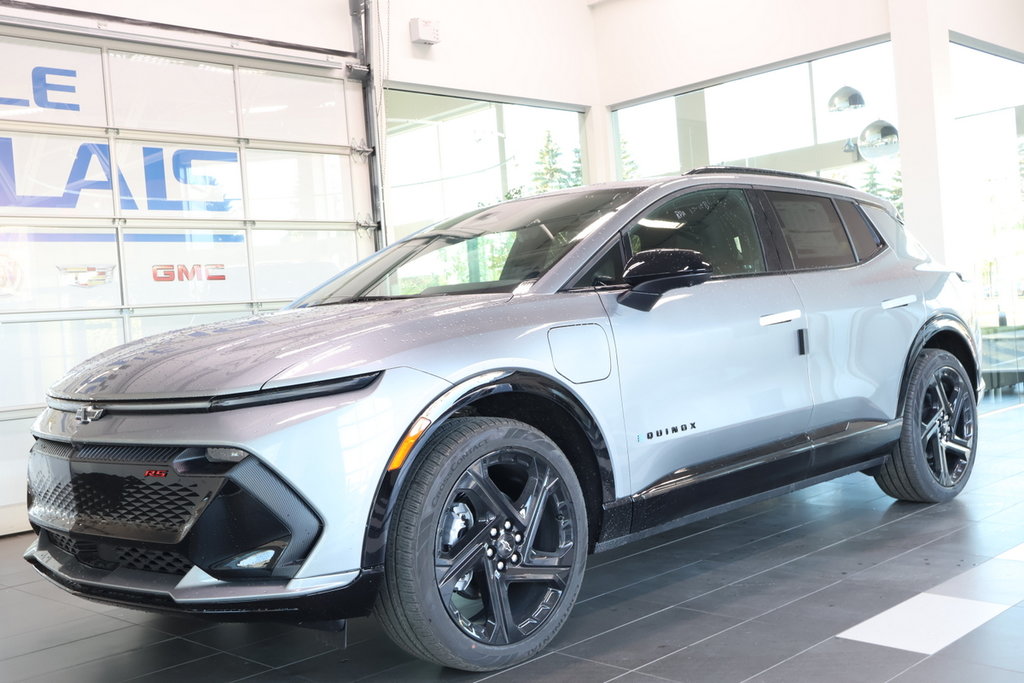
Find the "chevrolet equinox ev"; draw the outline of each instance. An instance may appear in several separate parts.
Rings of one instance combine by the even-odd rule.
[[[864,472],[894,499],[936,503],[957,496],[971,473],[978,441],[979,338],[961,275],[937,263],[906,233],[891,203],[833,181],[755,169],[702,168],[680,176],[570,189],[473,210],[397,242],[306,294],[279,312],[166,333],[114,348],[74,368],[52,386],[35,425],[28,471],[30,521],[38,536],[25,557],[47,578],[76,595],[104,602],[226,619],[266,618],[303,623],[335,622],[373,612],[396,643],[417,657],[465,670],[492,670],[524,661],[539,652],[564,625],[580,589],[587,556],[715,513],[850,473]]]

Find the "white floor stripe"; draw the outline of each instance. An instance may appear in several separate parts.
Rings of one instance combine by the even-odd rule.
[[[982,564],[863,622],[839,634],[838,637],[931,655],[967,634],[1009,608],[1024,600],[1024,543]]]
[[[999,555],[996,559],[1012,560],[1024,562],[1024,543]]]
[[[1009,608],[1009,606],[927,593],[922,593],[839,634],[838,637],[931,655],[967,634]]]

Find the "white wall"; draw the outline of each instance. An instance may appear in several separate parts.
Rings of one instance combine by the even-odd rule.
[[[496,94],[501,96],[585,106],[598,103],[598,70],[594,68],[596,50],[590,12],[584,0],[517,0],[513,2],[489,2],[477,0],[372,0],[382,17],[391,21],[384,29],[378,73],[387,83],[409,83],[449,90]],[[413,44],[410,40],[408,24],[413,17],[439,21],[441,42],[431,46]]]
[[[605,103],[610,105],[724,77],[883,35],[888,31],[887,0],[830,1],[814,0],[661,0],[598,0],[591,3],[598,46],[596,66],[601,75]]]
[[[171,2],[152,0],[46,0],[38,4],[88,12],[232,34],[305,46],[350,51],[354,50],[348,0],[252,0],[236,1],[214,0],[175,0]]]
[[[1020,0],[951,0],[949,10],[949,28],[953,31],[1024,55],[1024,3]]]

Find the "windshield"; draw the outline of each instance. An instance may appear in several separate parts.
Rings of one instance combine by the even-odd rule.
[[[494,292],[511,292],[524,281],[535,279],[544,273],[579,241],[643,188],[635,187],[546,195],[509,202],[477,210],[431,227],[376,254],[366,261],[320,287],[294,303],[293,308],[367,300]]]

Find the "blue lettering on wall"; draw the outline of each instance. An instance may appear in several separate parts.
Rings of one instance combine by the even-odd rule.
[[[64,110],[79,111],[80,107],[78,103],[62,102],[52,102],[49,98],[49,92],[76,92],[76,86],[68,84],[51,83],[47,80],[47,76],[54,76],[75,78],[78,73],[74,70],[62,69],[38,66],[32,70],[33,97],[38,107]]]
[[[63,209],[76,209],[81,192],[85,190],[113,190],[113,173],[109,145],[102,143],[85,142],[80,145],[72,161],[63,193],[56,196],[19,194],[17,190],[17,177],[12,137],[0,137],[0,206]],[[165,170],[165,149],[160,147],[142,147],[145,184],[146,209],[158,211],[186,211],[222,212],[231,210],[232,200],[227,198],[221,201],[179,200],[167,199],[168,188]],[[219,184],[215,177],[193,173],[192,164],[198,161],[238,164],[238,153],[226,151],[183,149],[172,153],[171,164],[176,182],[186,186],[215,186]],[[118,168],[117,175],[122,210],[138,210],[139,206],[122,172]],[[94,160],[102,172],[102,178],[88,178]]]
[[[80,105],[74,102],[58,101],[51,101],[50,92],[57,92],[76,93],[76,86],[72,84],[49,81],[49,77],[77,78],[77,74],[75,70],[41,66],[37,66],[32,69],[31,80],[34,104],[41,108],[75,111],[80,111]],[[30,107],[29,99],[23,98],[0,97],[0,105]]]
[[[237,162],[237,154],[233,152],[184,149],[174,152],[172,159],[172,166],[175,177],[182,184],[194,186],[215,186],[219,184],[215,177],[195,174],[192,170],[192,162],[197,161]],[[230,201],[226,198],[220,202],[206,201],[202,202],[196,201],[186,202],[188,209],[199,211],[230,211]]]
[[[113,190],[109,145],[100,143],[83,143],[79,148],[67,180],[62,200],[67,200],[72,208],[76,205],[79,194],[82,190]],[[118,171],[119,186],[121,207],[126,210],[133,210],[138,208],[122,173]],[[86,176],[93,158],[96,158],[104,174],[104,180],[87,180]]]

